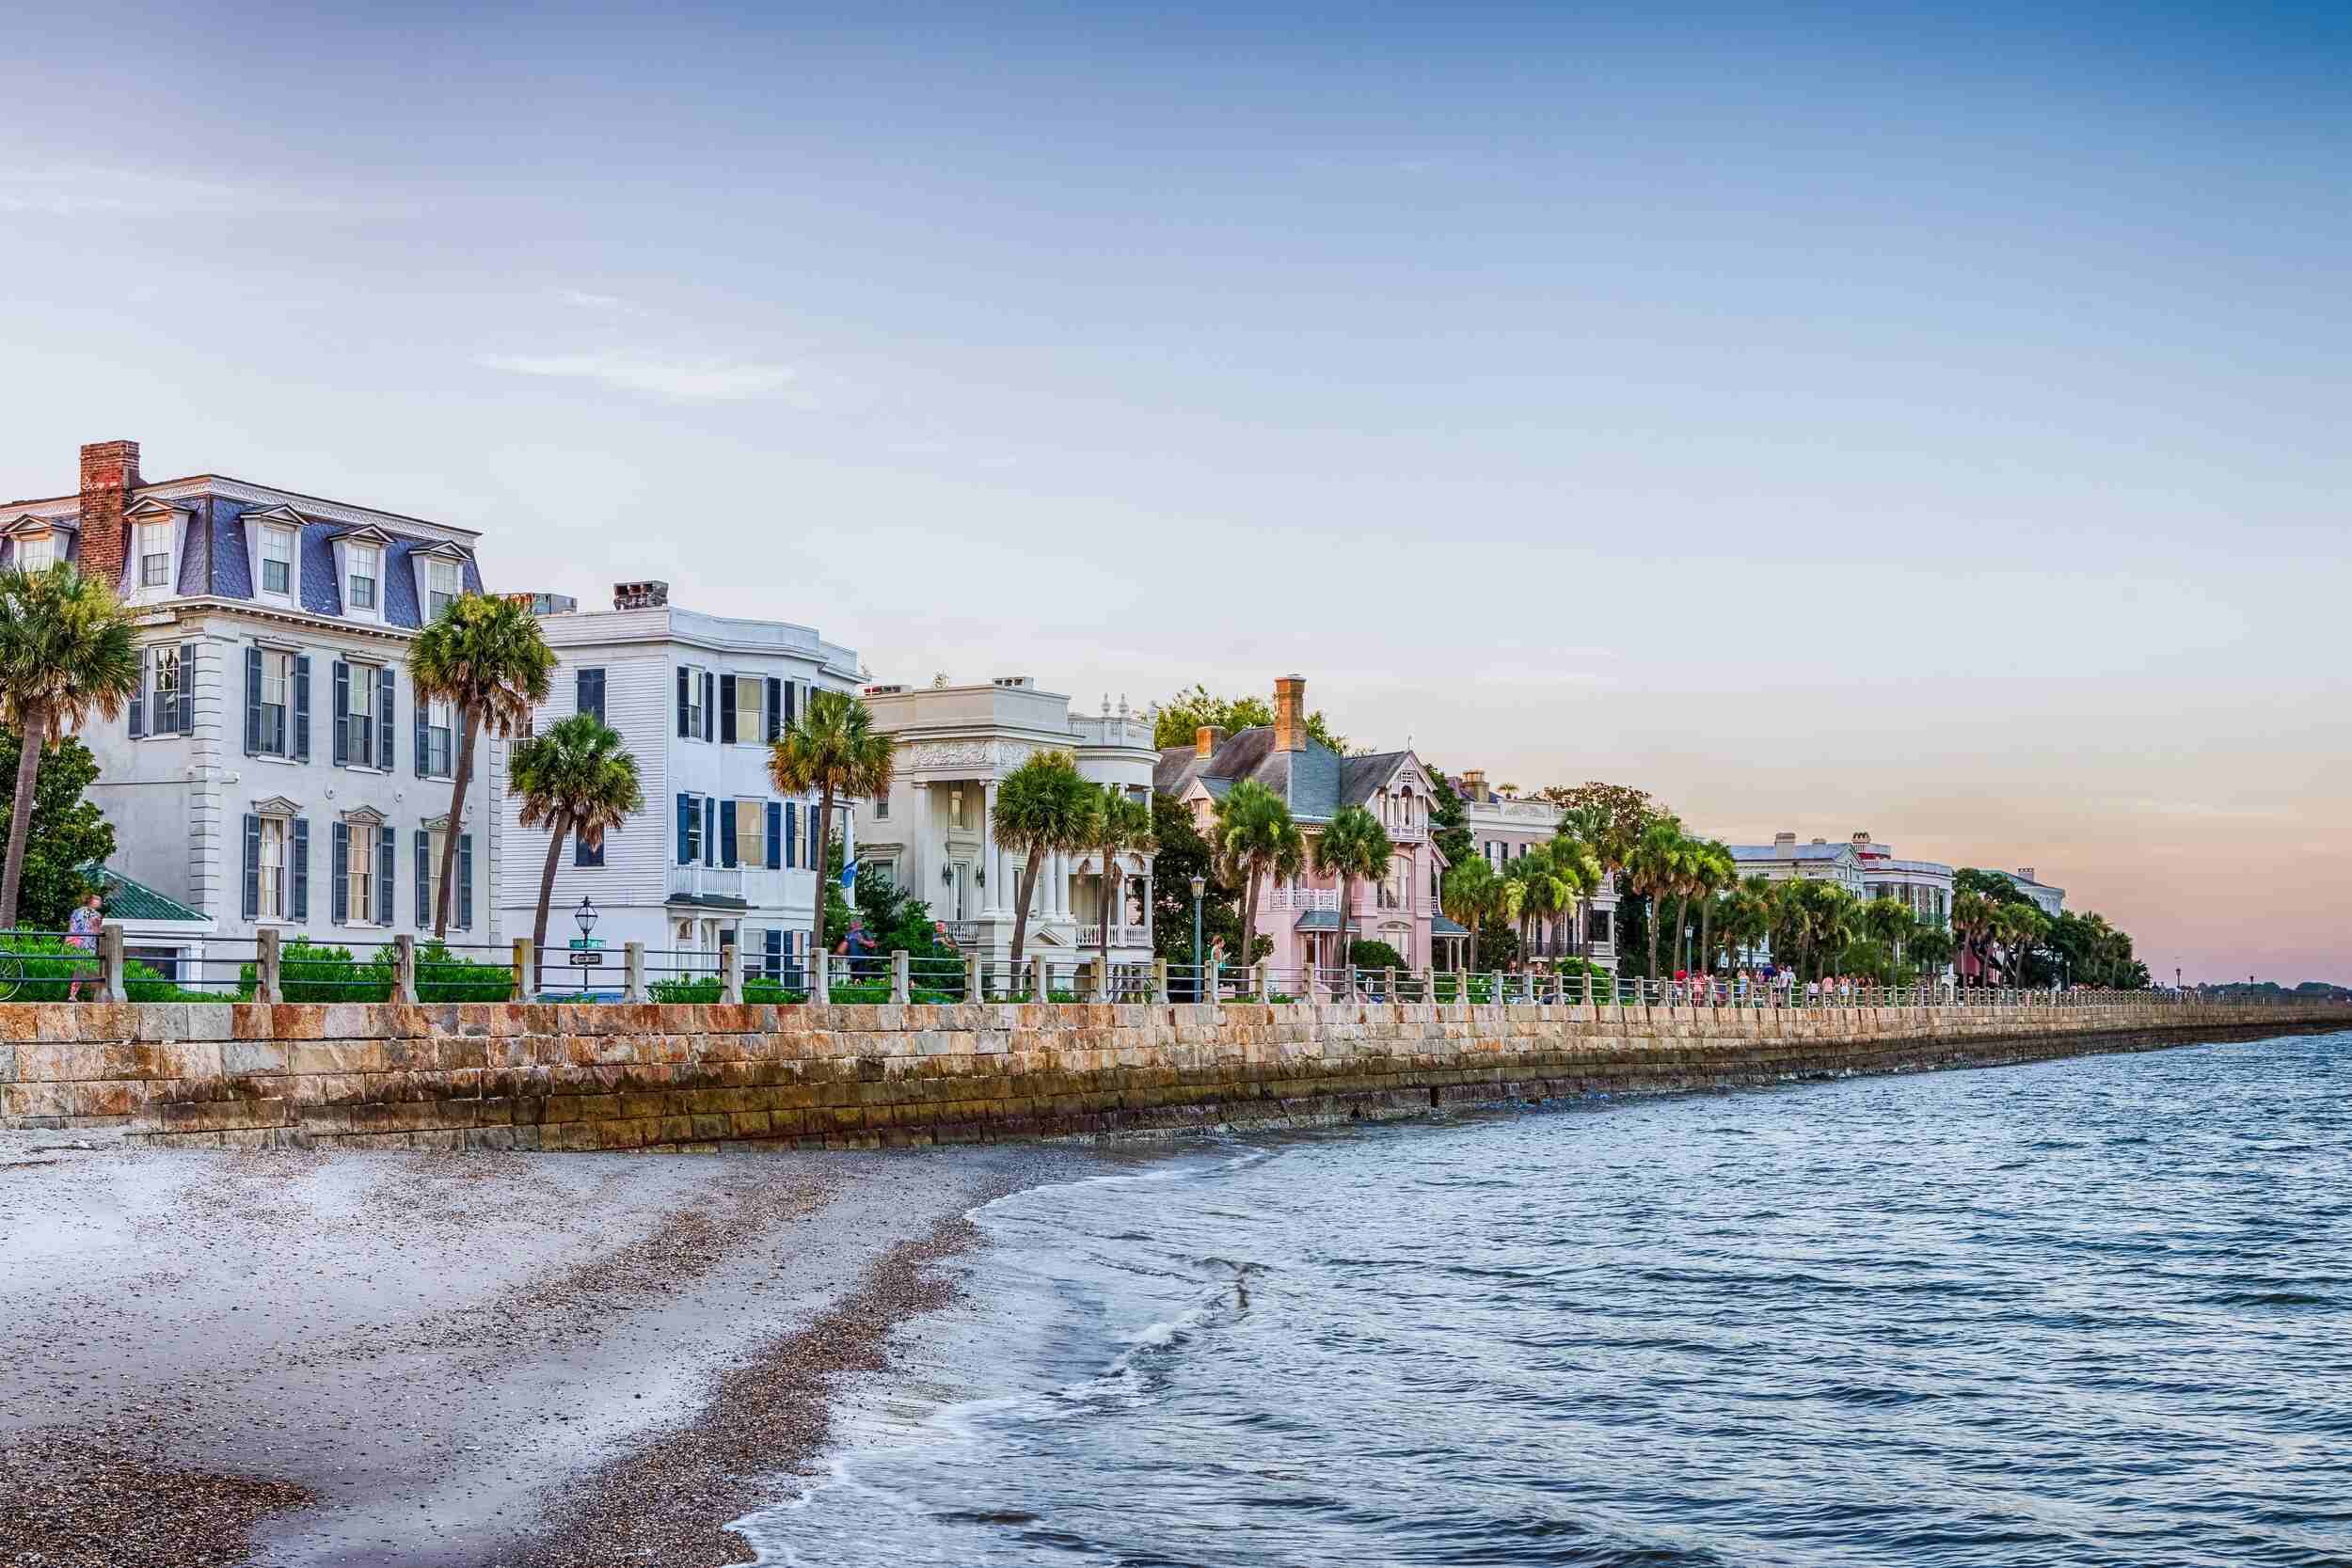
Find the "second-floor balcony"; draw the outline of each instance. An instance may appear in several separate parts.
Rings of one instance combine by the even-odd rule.
[[[1122,926],[1111,927],[1109,941],[1112,948],[1151,947],[1152,932],[1150,926]],[[1074,942],[1079,950],[1099,949],[1103,942],[1103,928],[1098,925],[1082,925],[1076,927]]]
[[[742,900],[747,898],[747,868],[695,864],[673,865],[670,869],[668,886],[670,896],[698,898],[720,897]]]

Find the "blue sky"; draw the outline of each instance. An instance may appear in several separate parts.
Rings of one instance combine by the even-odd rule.
[[[68,489],[79,441],[135,437],[154,476],[211,468],[483,527],[492,582],[599,595],[613,578],[663,575],[698,607],[809,622],[862,649],[878,679],[1026,673],[1091,703],[1190,683],[1256,690],[1293,669],[1348,734],[1528,784],[1601,777],[1644,784],[1722,837],[1872,831],[1908,853],[2039,869],[2137,932],[2153,966],[2352,980],[2342,953],[2352,748],[2341,641],[2352,244],[2352,11],[2254,8],[1650,8],[1581,16],[1555,7],[867,8],[855,11],[417,7],[341,22],[291,8],[33,8],[12,28],[11,111],[0,135],[0,403],[8,495]]]

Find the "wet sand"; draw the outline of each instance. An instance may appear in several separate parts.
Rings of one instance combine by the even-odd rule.
[[[857,1154],[739,1153],[721,1156],[341,1154],[58,1148],[73,1134],[0,1134],[0,1564],[37,1560],[46,1568],[248,1562],[289,1568],[386,1563],[441,1568],[719,1564],[752,1560],[723,1523],[777,1493],[760,1479],[801,1465],[821,1447],[844,1380],[887,1365],[886,1338],[952,1290],[930,1262],[975,1241],[961,1212],[991,1195],[1083,1164],[1086,1154],[1026,1148]]]

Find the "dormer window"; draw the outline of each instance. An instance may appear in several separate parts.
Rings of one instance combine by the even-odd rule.
[[[428,622],[437,620],[461,593],[460,564],[455,561],[434,558],[427,558],[427,595],[426,617]]]
[[[167,586],[173,544],[173,523],[166,520],[139,523],[136,533],[138,555],[138,585],[142,588],[162,588]]]
[[[377,609],[380,562],[380,552],[373,546],[355,543],[347,547],[346,607],[353,610],[373,611]]]
[[[291,597],[294,552],[294,532],[290,529],[265,525],[262,531],[262,588],[264,594]]]
[[[27,573],[45,571],[56,562],[56,536],[55,532],[22,535],[17,541],[17,565]]]

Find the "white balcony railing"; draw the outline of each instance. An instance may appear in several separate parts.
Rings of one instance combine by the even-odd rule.
[[[746,868],[693,864],[673,866],[670,871],[669,889],[672,895],[744,897],[746,893]]]
[[[1339,908],[1339,893],[1334,889],[1298,888],[1273,888],[1265,895],[1265,908],[1276,912],[1306,912],[1321,911],[1336,911]]]
[[[1149,926],[1113,926],[1110,932],[1110,944],[1113,948],[1129,947],[1150,947],[1152,934]],[[1081,949],[1100,949],[1103,939],[1103,927],[1098,924],[1078,926],[1074,938],[1075,945]]]

